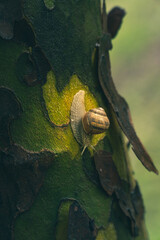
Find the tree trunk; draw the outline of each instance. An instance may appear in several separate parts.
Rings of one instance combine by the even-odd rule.
[[[0,4],[4,10],[0,22],[0,49],[1,55],[0,70],[1,74],[0,79],[0,161],[0,240],[29,240],[27,239],[38,240],[94,239],[98,240],[102,239],[123,240],[139,239],[144,240],[148,239],[144,222],[144,210],[143,203],[137,182],[133,178],[132,171],[127,153],[127,148],[123,138],[123,134],[118,124],[114,111],[105,96],[99,83],[98,70],[98,49],[96,45],[102,34],[100,0],[78,0],[43,0],[26,0],[22,3],[16,0],[12,7],[12,0]],[[89,145],[81,155],[84,144],[80,145],[77,141],[70,125],[70,114],[72,102],[76,93],[81,90],[85,90],[85,107],[86,111],[93,108],[103,107],[107,114],[110,121],[110,128],[104,133],[92,135],[89,140]]]

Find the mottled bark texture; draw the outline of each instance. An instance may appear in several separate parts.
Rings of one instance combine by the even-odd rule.
[[[144,222],[144,209],[143,202],[139,187],[132,175],[132,171],[128,157],[126,144],[123,138],[124,123],[121,114],[123,109],[118,106],[116,112],[116,98],[114,88],[108,87],[106,75],[109,79],[109,85],[114,86],[112,81],[108,53],[111,46],[111,38],[115,37],[120,27],[125,11],[118,7],[111,11],[107,20],[105,9],[101,10],[100,0],[22,0],[5,0],[0,2],[0,239],[5,240],[49,240],[53,239],[58,240],[93,240],[130,240],[134,239],[147,240],[148,238]],[[83,146],[79,145],[74,136],[70,124],[70,110],[73,98],[79,90],[85,90],[85,110],[102,106],[110,119],[110,128],[104,133],[91,137],[91,144],[95,150],[89,147],[81,154]],[[145,160],[142,155],[138,157],[149,170],[158,173],[154,165],[150,162],[145,165]],[[107,32],[106,47],[102,46],[102,36]],[[135,143],[131,137],[131,143],[135,149]]]

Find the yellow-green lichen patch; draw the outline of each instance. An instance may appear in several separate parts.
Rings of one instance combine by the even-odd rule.
[[[115,228],[113,224],[111,222],[106,229],[100,229],[98,232],[98,236],[97,234],[96,240],[117,240],[117,236]]]
[[[106,135],[106,133],[102,133],[100,134],[96,134],[92,136],[91,143],[93,146],[97,145],[98,142],[103,139]]]
[[[59,128],[59,126],[63,126],[64,124],[68,124],[70,121],[70,111],[72,102],[75,94],[80,90],[84,90],[85,92],[85,103],[86,111],[87,111],[92,108],[98,107],[98,103],[93,95],[89,90],[87,86],[80,82],[79,78],[75,75],[72,76],[69,83],[64,89],[63,91],[59,93],[56,88],[56,80],[54,75],[52,71],[51,70],[48,74],[46,84],[42,87],[43,91],[43,96],[50,121],[55,124],[55,129]],[[67,140],[65,141],[61,141],[64,143],[63,150],[66,146],[67,149],[70,149],[71,153],[73,150],[73,148],[75,152],[74,145],[75,145],[72,141],[73,137],[70,136],[70,131],[67,126],[69,136],[68,135],[64,136],[61,136],[61,138]],[[92,138],[91,143],[94,147],[101,139],[103,139],[105,135],[105,133],[101,133],[103,134],[93,135]],[[57,132],[60,130],[56,130]],[[69,141],[68,143],[66,142]]]
[[[69,83],[64,89],[62,92],[58,92],[56,88],[56,80],[54,75],[52,71],[51,70],[48,74],[46,84],[42,87],[43,91],[43,97],[45,101],[46,108],[50,119],[55,125],[59,125],[68,124],[70,120],[70,111],[73,98],[76,93],[80,90],[85,90],[85,100],[86,110],[88,110],[92,108],[99,106],[98,105],[95,98],[94,97],[90,92],[87,86],[81,83],[78,77],[75,75],[72,76]]]

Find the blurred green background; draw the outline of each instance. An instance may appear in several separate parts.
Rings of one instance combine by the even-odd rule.
[[[160,153],[160,91],[160,1],[156,0],[106,0],[108,10],[115,6],[120,6],[126,10],[127,14],[124,19],[122,26],[117,36],[113,42],[113,49],[110,53],[113,79],[120,94],[125,97],[130,107],[133,121],[136,131],[142,142],[145,146],[155,163],[160,172],[160,163],[159,159]],[[150,238],[150,240],[160,240],[160,177],[147,171],[142,165],[130,149],[130,155],[135,173],[135,177],[138,181],[140,185],[146,209],[146,223]]]

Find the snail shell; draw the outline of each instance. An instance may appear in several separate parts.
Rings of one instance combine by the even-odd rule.
[[[102,133],[108,129],[110,124],[109,120],[103,108],[99,107],[100,108],[95,108],[88,111],[84,116],[82,120],[83,127],[85,132],[88,134],[98,134]]]
[[[90,146],[92,147],[90,143],[91,141],[91,134],[98,134],[104,132],[109,126],[109,120],[103,108],[96,108],[92,109],[87,112],[86,113],[84,101],[85,91],[81,90],[75,94],[71,107],[71,126],[74,136],[79,144],[80,144],[85,147],[84,148],[82,152],[82,155],[86,147]]]

